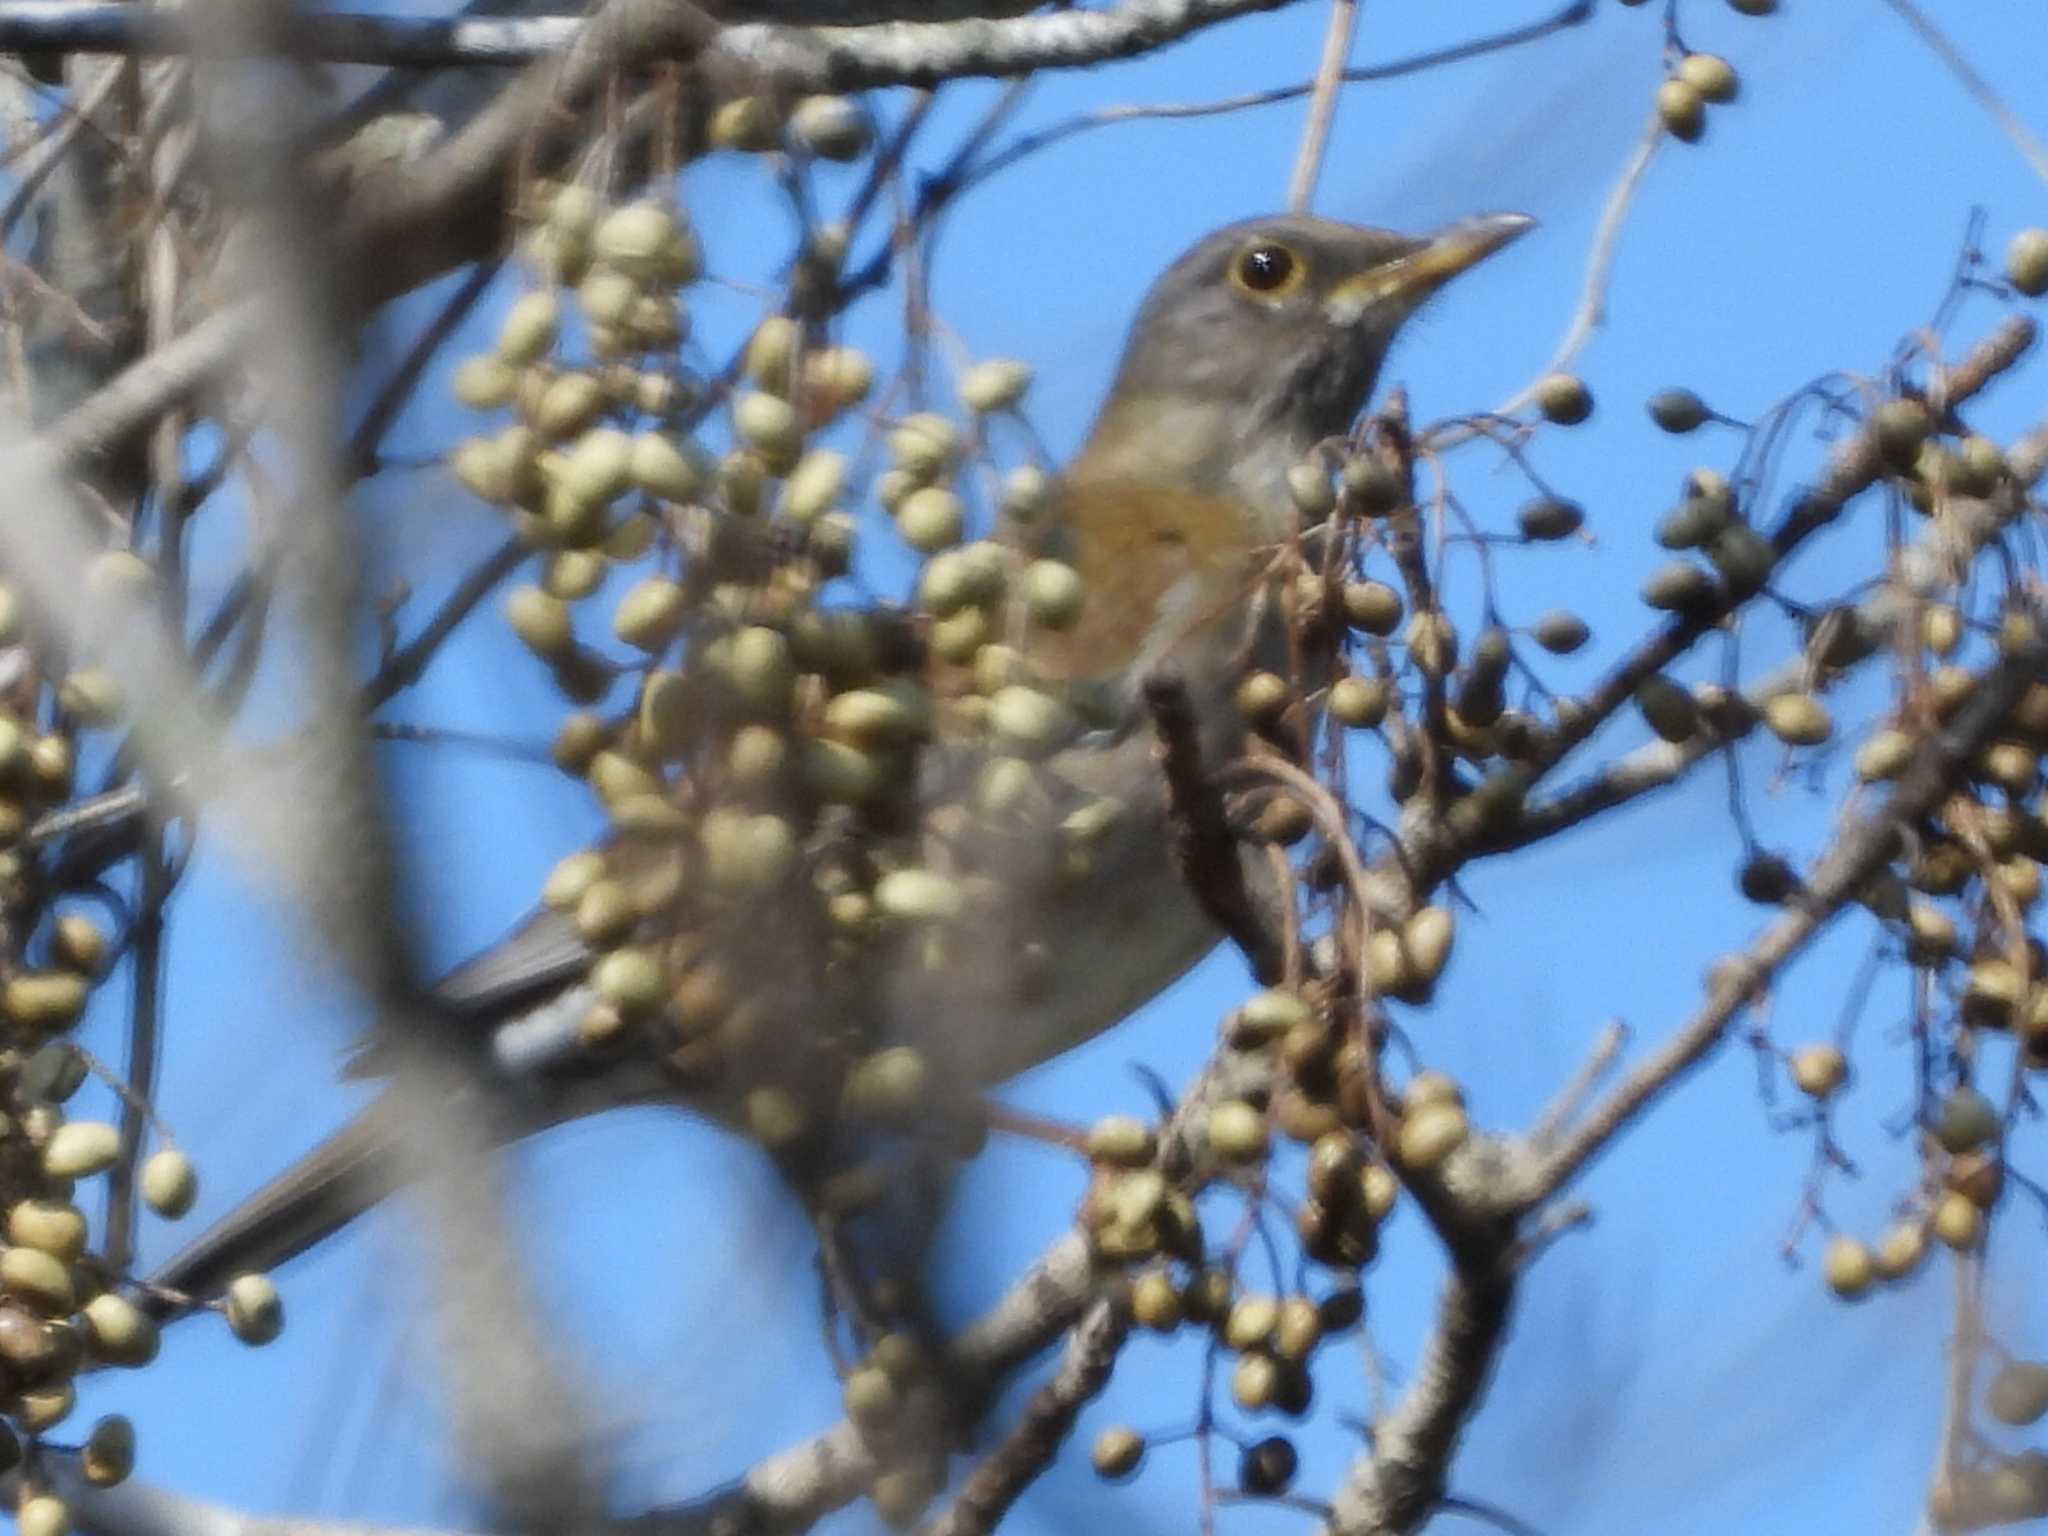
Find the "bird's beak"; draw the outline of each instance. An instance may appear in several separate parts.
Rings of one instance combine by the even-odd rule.
[[[1524,214],[1505,213],[1473,217],[1453,224],[1420,241],[1412,250],[1344,279],[1331,290],[1326,306],[1330,319],[1338,325],[1352,324],[1373,308],[1394,303],[1404,310],[1413,309],[1455,276],[1488,257],[1534,227],[1536,220]]]

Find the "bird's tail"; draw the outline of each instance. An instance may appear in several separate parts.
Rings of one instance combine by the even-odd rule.
[[[234,1208],[148,1278],[147,1287],[161,1311],[175,1305],[165,1292],[203,1299],[217,1294],[241,1273],[274,1268],[330,1236],[395,1190],[401,1181],[398,1160],[390,1137],[373,1109],[358,1116]]]
[[[148,1279],[147,1284],[198,1298],[216,1294],[240,1273],[276,1267],[330,1237],[404,1183],[386,1100],[380,1100],[233,1209]],[[433,990],[434,1018],[447,1029],[446,1041],[456,1050],[495,1051],[499,1034],[541,1021],[546,1028],[525,1030],[545,1045],[565,1037],[563,1018],[574,1021],[589,997],[572,985],[591,960],[572,924],[543,908],[505,938],[437,982]],[[371,1076],[386,1068],[379,1052],[365,1047],[348,1066],[348,1077]],[[159,1310],[169,1311],[176,1303],[163,1299]]]

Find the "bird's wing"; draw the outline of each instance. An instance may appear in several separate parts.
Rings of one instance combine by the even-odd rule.
[[[432,988],[433,1000],[459,1017],[499,1021],[509,1011],[556,991],[588,969],[592,956],[568,915],[542,908],[531,914],[505,937],[442,977]]]
[[[429,988],[430,1018],[436,1027],[447,1030],[457,1046],[476,1056],[488,1054],[503,1026],[561,996],[588,969],[592,956],[569,916],[544,908],[535,910],[503,938],[456,967]],[[360,1079],[382,1076],[390,1070],[390,1052],[387,1044],[373,1035],[352,1050],[342,1070],[345,1078]]]

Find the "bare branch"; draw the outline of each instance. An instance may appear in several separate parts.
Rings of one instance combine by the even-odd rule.
[[[1587,1058],[1541,1113],[1526,1135],[1530,1145],[1541,1147],[1552,1142],[1579,1115],[1583,1106],[1611,1070],[1627,1044],[1628,1030],[1618,1019],[1604,1026]]]
[[[923,1536],[983,1536],[992,1531],[1025,1489],[1050,1465],[1053,1457],[1069,1435],[1082,1407],[1104,1388],[1130,1325],[1126,1310],[1107,1298],[1096,1302],[1070,1336],[1062,1362],[1054,1376],[1033,1394],[1018,1425],[969,1475],[949,1509],[925,1525]]]
[[[1809,880],[1803,893],[1746,951],[1719,966],[1707,1002],[1678,1032],[1632,1073],[1587,1118],[1538,1157],[1520,1198],[1530,1208],[1563,1187],[1666,1089],[1719,1043],[1734,1017],[1768,988],[1772,979],[1896,853],[1902,832],[1934,809],[1949,794],[1979,750],[2001,728],[2015,700],[2048,663],[2048,640],[2041,639],[2003,659],[1986,675],[1952,724],[1925,744],[1884,805],[1846,828]]]
[[[372,710],[419,680],[437,651],[476,607],[532,553],[525,541],[515,536],[503,542],[463,578],[416,637],[385,657],[376,674],[362,688],[363,705]]]
[[[1475,857],[1524,849],[1680,780],[1692,767],[1727,744],[1704,729],[1680,744],[1652,739],[1580,781],[1492,825],[1470,852]],[[1954,497],[1901,557],[1903,562],[1924,561],[1947,580],[1960,580],[1973,562],[2020,510],[2023,495],[2015,488],[2031,483],[2048,461],[2048,421],[2014,443],[2009,456],[2014,481],[1989,499]],[[1886,582],[1851,609],[1855,631],[1880,651],[1920,610],[1920,601],[1906,584]],[[1803,656],[1794,656],[1742,692],[1750,707],[1759,708],[1772,697],[1827,685]]]
[[[1530,759],[1513,771],[1516,785],[1525,790],[1542,778],[1634,696],[1641,684],[1687,651],[1723,619],[1736,600],[1725,590],[1711,603],[1675,617],[1639,645],[1585,696],[1585,709],[1547,733]],[[1769,539],[1780,564],[1815,532],[1831,523],[1849,502],[1878,482],[1884,472],[1873,430],[1868,425],[1836,446],[1820,482],[1795,494]],[[1929,393],[1938,409],[1950,409],[1977,394],[2018,363],[2036,338],[2038,327],[2030,317],[2013,314],[1959,362],[1933,379]],[[1425,831],[1441,835],[1433,847],[1410,849],[1411,860],[1426,875],[1425,886],[1448,873],[1487,836],[1488,814],[1468,798]]]
[[[1015,74],[1102,62],[1154,49],[1195,30],[1247,13],[1276,8],[1288,0],[1130,0],[1113,10],[1029,16],[968,15],[949,20],[895,21],[877,25],[797,27],[757,21],[732,27],[719,47],[730,59],[776,75],[795,87],[841,91],[899,84],[931,85],[948,78]],[[250,58],[283,50],[291,57],[322,62],[411,67],[523,65],[559,56],[583,42],[588,24],[583,16],[426,18],[325,12],[295,17],[290,31],[246,44]],[[0,50],[62,53],[183,54],[192,48],[190,28],[173,13],[142,12],[100,0],[8,0],[0,9]],[[662,56],[660,52],[633,50],[618,57],[621,68]],[[645,22],[659,24],[654,7],[640,8]]]
[[[1370,1448],[1355,1459],[1352,1470],[1332,1499],[1331,1536],[1402,1536],[1419,1528],[1443,1500],[1449,1463],[1458,1438],[1476,1408],[1506,1330],[1515,1288],[1513,1268],[1501,1253],[1489,1259],[1456,1264],[1437,1305],[1436,1319],[1411,1383],[1394,1409],[1374,1425]]]
[[[1312,80],[1201,102],[1112,105],[1072,117],[1024,135],[975,168],[973,180],[981,181],[1023,158],[1083,132],[1127,122],[1200,118],[1275,105],[1312,94],[1317,82]],[[1430,50],[1382,64],[1343,70],[1340,83],[1351,84],[1398,78],[1516,48],[1589,20],[1594,12],[1590,0],[1573,0],[1552,14],[1529,24],[1440,49]]]

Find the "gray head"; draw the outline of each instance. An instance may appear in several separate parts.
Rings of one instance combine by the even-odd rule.
[[[1533,227],[1526,215],[1500,214],[1469,219],[1422,238],[1300,215],[1279,215],[1240,222],[1211,233],[1177,261],[1153,284],[1134,321],[1098,434],[1144,436],[1161,403],[1172,402],[1177,435],[1194,429],[1261,446],[1285,439],[1297,450],[1346,428],[1366,403],[1384,355],[1401,324],[1446,282]],[[1167,455],[1186,465],[1186,443]],[[1228,441],[1213,443],[1225,459],[1232,456]]]

